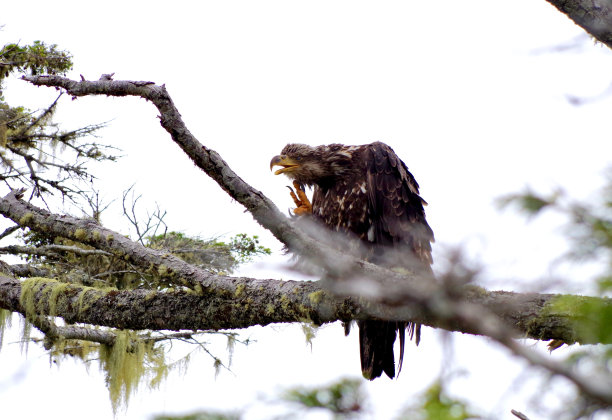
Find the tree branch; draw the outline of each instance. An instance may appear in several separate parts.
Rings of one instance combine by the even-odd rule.
[[[378,287],[369,301],[332,297],[318,283],[286,282],[214,276],[172,257],[131,242],[96,224],[64,216],[59,220],[50,214],[18,199],[14,192],[0,200],[0,213],[35,230],[63,232],[59,234],[116,254],[123,252],[134,264],[154,266],[160,275],[170,274],[196,290],[196,294],[181,292],[156,309],[166,306],[174,309],[155,313],[152,319],[148,317],[153,299],[166,299],[169,294],[152,294],[142,295],[143,291],[114,292],[101,296],[102,291],[87,292],[88,297],[107,306],[100,318],[91,318],[94,324],[104,325],[113,316],[113,323],[124,328],[169,328],[202,328],[236,328],[273,322],[293,322],[309,319],[317,323],[341,320],[378,318],[410,321],[456,331],[487,335],[528,361],[569,379],[587,395],[608,405],[612,405],[612,387],[595,387],[585,378],[509,339],[517,336],[517,329],[525,336],[540,339],[557,339],[567,342],[587,342],[590,338],[582,336],[567,313],[555,313],[555,295],[523,295],[506,292],[488,292],[478,288],[464,287],[437,281],[428,273],[398,273],[366,262],[339,250],[342,243],[335,235],[331,240],[318,232],[306,231],[285,217],[269,199],[243,181],[223,160],[217,153],[199,143],[186,127],[165,88],[149,82],[115,81],[105,77],[98,81],[75,81],[59,76],[23,76],[32,84],[62,88],[75,97],[102,94],[112,96],[139,96],[152,102],[159,109],[161,124],[186,154],[233,198],[244,206],[260,224],[269,230],[293,251],[314,261],[335,278],[352,282],[336,281],[332,284],[332,291],[355,295],[364,294],[359,284]],[[72,322],[77,322],[78,314],[89,311],[92,305],[77,305],[73,302],[62,305]],[[129,307],[130,299],[138,300],[136,317],[124,318],[122,309]],[[190,305],[185,299],[194,299],[192,310],[184,317],[175,317],[179,310]],[[124,293],[135,294],[125,302]],[[600,300],[600,304],[611,305],[610,300]],[[147,322],[134,325],[134,319]],[[74,295],[85,296],[82,292],[74,291]]]
[[[80,255],[104,255],[108,256],[113,255],[108,252],[96,249],[85,249],[74,246],[60,245],[46,245],[38,247],[31,247],[15,245],[10,245],[5,247],[0,247],[0,254],[4,254],[21,255],[21,254],[43,256],[57,256],[58,253],[69,252]]]
[[[301,255],[309,256],[319,261],[330,271],[335,271],[339,264],[346,268],[355,261],[347,260],[346,255],[310,239],[294,226],[265,195],[242,180],[227,164],[218,153],[201,144],[188,130],[164,85],[158,86],[152,82],[103,80],[93,81],[75,81],[61,76],[48,75],[44,76],[23,76],[22,78],[38,86],[50,86],[64,89],[73,97],[93,95],[124,96],[137,96],[152,102],[160,112],[160,123],[173,139],[198,167],[218,183],[220,187],[250,212],[257,222],[274,234],[276,238]]]
[[[39,268],[34,266],[30,264],[16,264],[12,265],[8,265],[7,269],[12,276],[19,277],[45,277],[49,276],[50,270],[46,268]]]
[[[478,288],[466,288],[465,296],[450,317],[433,316],[430,312],[419,308],[399,309],[354,298],[341,298],[331,295],[320,282],[287,281],[241,277],[231,278],[236,287],[235,293],[214,289],[195,293],[190,291],[104,290],[41,278],[30,279],[25,283],[16,279],[0,275],[0,307],[26,315],[27,309],[22,297],[24,288],[30,291],[34,299],[33,305],[37,314],[59,316],[69,323],[79,323],[137,330],[205,330],[236,329],[273,323],[290,323],[310,320],[316,324],[365,319],[391,319],[416,322],[436,328],[471,334],[485,334],[499,341],[514,338],[530,338],[539,340],[570,339],[583,343],[594,343],[593,337],[581,335],[571,314],[555,308],[555,301],[561,295],[532,293],[526,294],[501,291],[486,292]],[[487,313],[496,314],[496,323],[491,323]],[[607,305],[612,306],[612,300],[600,299]],[[225,283],[225,276],[215,276]]]
[[[595,38],[610,48],[612,48],[612,1],[608,0],[546,0],[551,4],[581,27]]]
[[[30,316],[29,319],[35,327],[45,334],[45,348],[49,350],[52,346],[49,342],[62,338],[67,339],[84,340],[112,346],[115,341],[116,335],[110,331],[83,327],[70,326],[64,327],[59,327],[50,319],[44,316],[39,315],[35,316]]]

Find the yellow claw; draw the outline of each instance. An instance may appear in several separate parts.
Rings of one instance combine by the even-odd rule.
[[[294,215],[300,216],[312,213],[312,206],[305,192],[297,181],[293,181],[293,185],[296,191],[294,194],[293,190],[289,187],[291,191],[290,195],[294,201],[297,207],[297,208],[293,210]]]

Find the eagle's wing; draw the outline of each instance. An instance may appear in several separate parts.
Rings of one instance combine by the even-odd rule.
[[[366,188],[368,199],[368,216],[371,221],[367,237],[373,248],[372,262],[392,268],[399,267],[408,269],[413,272],[429,271],[432,263],[431,244],[434,240],[433,232],[425,219],[424,207],[427,203],[420,197],[418,184],[406,166],[390,147],[383,143],[377,142],[368,146],[365,154],[366,162]],[[394,359],[388,360],[388,354],[393,355],[392,347],[398,331],[399,335],[400,351],[398,373],[401,369],[403,360],[405,331],[408,327],[410,339],[414,337],[417,346],[420,340],[420,325],[411,322],[377,321],[359,321],[362,370],[366,377],[372,378],[384,371],[392,378],[395,373]]]
[[[381,245],[383,251],[385,247],[392,247],[394,253],[404,254],[392,258],[393,262],[403,262],[404,267],[411,259],[406,254],[408,250],[420,264],[427,266],[432,265],[431,244],[434,240],[434,235],[426,220],[423,206],[427,204],[419,195],[419,187],[416,181],[404,163],[389,146],[379,141],[368,146],[366,153],[366,188],[368,197],[369,217],[372,221],[371,230],[368,234],[368,240],[376,245]]]

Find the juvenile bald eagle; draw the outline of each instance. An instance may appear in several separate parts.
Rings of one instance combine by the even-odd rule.
[[[407,167],[389,146],[379,141],[371,144],[360,146],[349,146],[335,144],[313,147],[302,144],[289,144],[283,148],[281,154],[271,159],[270,168],[281,166],[274,174],[284,174],[293,180],[297,189],[300,183],[314,188],[311,207],[303,191],[298,191],[298,198],[294,198],[299,207],[293,212],[300,214],[311,212],[313,217],[332,230],[358,237],[366,250],[364,257],[374,263],[391,268],[399,267],[413,271],[430,270],[433,233],[426,221],[423,206],[427,204],[419,195],[419,186]],[[371,379],[378,377],[384,372],[392,379],[395,375],[395,363],[393,347],[398,332],[400,343],[399,371],[402,365],[405,333],[407,327],[411,338],[414,334],[417,345],[420,338],[420,325],[404,322],[371,320],[358,322],[359,330],[361,366],[364,377]]]

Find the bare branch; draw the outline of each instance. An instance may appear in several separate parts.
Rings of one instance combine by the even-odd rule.
[[[527,416],[520,412],[513,409],[511,411],[512,414],[521,420],[529,420],[529,418]]]
[[[144,245],[143,238],[144,234],[140,230],[140,225],[135,210],[136,205],[138,201],[141,197],[141,194],[134,198],[134,193],[133,189],[134,185],[132,185],[127,190],[123,192],[122,203],[123,213],[130,223],[135,229],[137,237],[138,242]],[[132,193],[131,204],[129,212],[126,207],[126,203],[127,197],[130,192]]]
[[[145,240],[147,236],[155,236],[162,225],[167,227],[163,220],[167,213],[159,208],[159,205],[156,205],[156,209],[152,214],[148,212],[145,222],[145,226],[141,228],[141,223],[139,222],[139,218],[136,213],[136,207],[138,200],[143,196],[139,195],[134,197],[133,185],[123,192],[122,205],[124,215],[135,229],[137,237],[137,241],[143,245],[145,245]],[[127,196],[131,193],[131,202],[130,209],[127,208],[126,204]]]
[[[53,256],[57,257],[59,253],[69,252],[84,256],[91,255],[102,255],[111,256],[112,254],[103,250],[93,249],[86,249],[75,246],[59,245],[46,245],[38,247],[31,247],[14,245],[4,247],[0,247],[0,254],[6,254],[19,255],[23,254],[27,255],[48,256]]]
[[[0,240],[10,235],[21,228],[21,226],[17,225],[15,225],[5,229],[1,234],[0,232]]]
[[[550,3],[580,26],[599,41],[611,48],[612,48],[612,2],[609,0],[546,0]]]
[[[44,316],[30,316],[28,318],[31,323],[38,329],[45,334],[46,338],[51,341],[59,338],[80,340],[84,340],[112,346],[115,341],[116,335],[110,331],[83,327],[70,326],[64,327],[58,327],[53,321],[53,320]],[[49,350],[50,346],[44,346]]]
[[[114,200],[108,203],[103,204],[100,196],[99,191],[95,190],[90,194],[86,194],[85,198],[90,208],[91,212],[90,217],[98,223],[102,222],[101,221],[101,216],[102,212],[106,210],[110,206]]]
[[[16,264],[12,265],[8,265],[8,269],[11,274],[16,277],[48,277],[50,274],[50,270],[45,268],[40,268],[36,267],[31,264]]]

